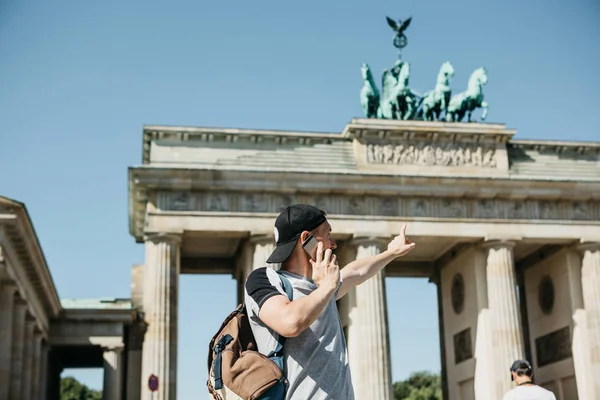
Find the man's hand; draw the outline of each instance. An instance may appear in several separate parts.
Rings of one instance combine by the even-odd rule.
[[[400,257],[405,255],[414,249],[416,245],[408,239],[406,237],[406,224],[404,224],[402,228],[402,232],[391,241],[388,245],[387,250],[393,253],[396,257]]]
[[[310,260],[313,269],[312,277],[313,281],[320,287],[324,286],[326,288],[334,290],[337,289],[340,279],[340,271],[336,256],[332,254],[332,250],[330,249],[323,250],[323,243],[319,242],[317,246],[316,255],[316,261]]]

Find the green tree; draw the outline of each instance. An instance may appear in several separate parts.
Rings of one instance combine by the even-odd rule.
[[[102,400],[102,392],[100,391],[90,389],[86,385],[82,384],[72,377],[66,377],[61,379],[60,396],[60,400]]]
[[[441,379],[440,375],[431,373],[426,371],[418,371],[420,372],[415,372],[406,380],[394,383],[393,387],[395,400],[442,400]]]

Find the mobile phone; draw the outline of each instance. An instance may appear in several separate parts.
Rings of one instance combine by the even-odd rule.
[[[310,235],[303,241],[302,246],[304,249],[313,260],[316,260],[316,250],[318,245],[318,241],[311,235]]]

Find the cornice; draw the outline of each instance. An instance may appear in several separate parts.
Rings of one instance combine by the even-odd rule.
[[[501,124],[475,123],[456,123],[421,121],[404,121],[373,119],[354,119],[343,129],[342,136],[351,139],[367,140],[372,139],[395,141],[399,140],[404,141],[454,142],[466,142],[471,143],[490,142],[507,143],[517,131],[511,129],[507,129],[505,125]]]
[[[517,148],[525,150],[544,151],[553,152],[557,154],[562,154],[570,152],[581,155],[600,155],[600,142],[585,142],[563,141],[541,140],[532,140],[521,139],[517,140],[512,140],[508,143],[508,147]]]
[[[0,222],[4,226],[9,237],[19,250],[16,254],[21,265],[29,269],[26,274],[27,279],[34,288],[35,292],[35,296],[43,306],[49,318],[55,317],[60,312],[61,308],[60,302],[58,296],[47,262],[31,220],[30,216],[24,204],[7,198],[1,198],[3,204],[11,204],[10,211],[15,218],[3,219]]]
[[[239,169],[186,168],[170,167],[159,168],[143,166],[129,169],[130,194],[158,189],[179,190],[209,189],[220,188],[234,191],[241,190],[254,190],[277,191],[283,193],[293,193],[299,190],[311,190],[317,192],[331,192],[342,191],[348,193],[396,194],[411,191],[411,184],[420,189],[420,193],[411,192],[411,194],[447,194],[453,197],[478,196],[489,198],[505,195],[515,198],[558,198],[565,196],[581,199],[600,198],[600,177],[588,181],[583,186],[581,180],[572,180],[564,178],[550,179],[534,179],[530,177],[522,178],[518,176],[490,176],[422,174],[406,174],[402,175],[371,171],[311,171],[309,175],[305,170],[261,170]]]
[[[278,144],[293,143],[297,143],[303,145],[309,145],[319,143],[330,144],[334,141],[342,141],[346,140],[337,133],[305,132],[276,130],[243,129],[229,128],[194,127],[172,126],[144,126],[143,133],[143,152],[142,161],[144,165],[150,163],[150,145],[153,140],[161,140],[183,142],[213,142],[218,141],[232,143],[240,143],[244,142],[257,143],[267,143],[269,142]]]

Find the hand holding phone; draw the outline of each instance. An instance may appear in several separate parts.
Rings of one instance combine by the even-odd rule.
[[[302,246],[312,260],[316,260],[316,253],[318,245],[318,242],[314,236],[310,235],[303,241]]]
[[[323,243],[317,241],[313,238],[316,247],[312,251],[312,240],[308,238],[304,243],[303,241],[303,246],[307,252],[311,251],[309,255],[312,253],[310,262],[312,266],[312,278],[316,285],[320,287],[324,286],[331,289],[333,291],[337,288],[340,280],[340,271],[336,256],[333,254],[331,249],[327,249],[323,252]]]

